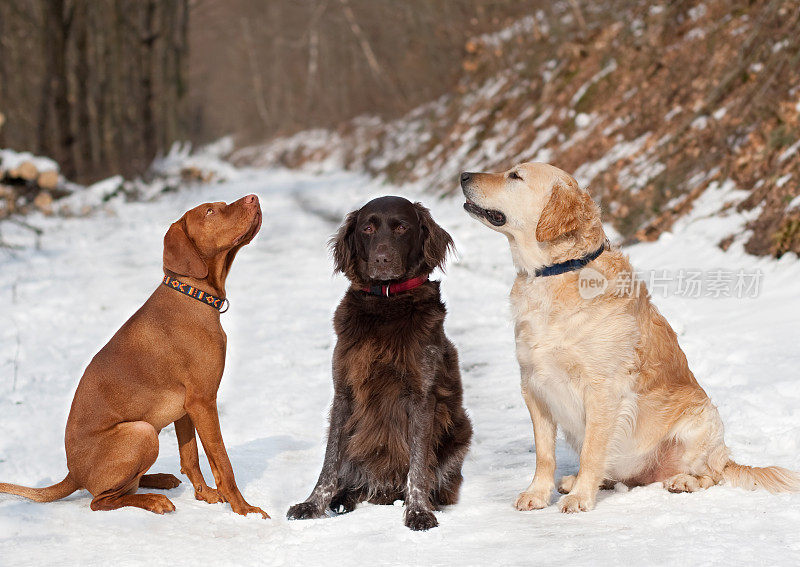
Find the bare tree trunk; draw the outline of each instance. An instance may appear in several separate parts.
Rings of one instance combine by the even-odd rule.
[[[52,73],[54,110],[59,137],[56,155],[59,161],[62,173],[68,178],[74,178],[77,172],[74,153],[74,136],[72,128],[72,112],[69,94],[67,59],[67,49],[74,11],[74,6],[67,7],[65,0],[47,0],[45,6],[46,31],[45,42],[49,49],[48,56],[51,60],[53,65]]]
[[[89,110],[90,97],[89,93],[90,77],[88,43],[89,9],[88,0],[75,0],[76,20],[76,35],[75,39],[76,55],[75,71],[76,101],[76,138],[81,176],[85,178],[92,175],[95,165],[93,158],[94,152],[93,146],[91,122]]]
[[[122,100],[122,93],[127,91],[125,83],[126,74],[130,72],[133,65],[130,61],[123,62],[124,39],[123,34],[127,28],[123,10],[122,0],[114,0],[113,16],[109,18],[109,31],[108,50],[106,60],[106,73],[108,77],[109,88],[105,97],[108,106],[106,135],[104,143],[109,165],[126,175],[130,171],[129,160],[123,162],[122,155],[129,155],[124,152],[130,144],[131,135],[123,136],[122,130],[125,126],[126,114]]]
[[[51,135],[50,120],[52,100],[52,90],[54,79],[54,60],[50,57],[51,49],[49,42],[53,41],[50,37],[51,29],[57,26],[57,22],[53,21],[54,14],[45,6],[43,12],[44,23],[41,27],[39,44],[42,48],[42,57],[44,61],[44,70],[41,80],[41,88],[37,116],[36,152],[45,155],[53,155],[53,141]]]
[[[93,37],[92,46],[93,65],[96,70],[94,74],[95,78],[91,95],[94,101],[95,115],[95,153],[94,160],[96,164],[106,167],[111,159],[107,151],[108,93],[109,85],[107,59],[109,55],[109,38],[110,32],[107,24],[109,15],[103,12],[93,11],[91,21],[91,29],[105,29],[105,33],[98,33]]]
[[[319,70],[320,47],[319,49],[320,37],[318,25],[319,21],[327,6],[327,0],[318,1],[315,10],[310,20],[308,35],[308,61],[305,90],[306,104],[306,113],[310,113],[314,105],[315,94],[317,90],[317,85]]]
[[[118,140],[119,164],[120,170],[125,176],[141,171],[145,168],[142,115],[143,111],[142,94],[142,42],[141,21],[135,21],[140,14],[142,2],[136,1],[116,0],[117,10],[117,43],[118,47],[113,71],[116,79],[115,99],[118,115],[115,126],[115,141]]]
[[[362,51],[375,78],[389,86],[391,91],[399,98],[403,98],[402,94],[397,86],[390,76],[386,72],[380,64],[365,34],[358,23],[354,13],[349,4],[348,0],[338,0],[342,7],[343,12],[353,34],[356,38]]]
[[[249,67],[249,71],[252,78],[253,90],[253,95],[259,117],[266,128],[270,126],[270,117],[265,103],[265,99],[263,83],[252,37],[249,22],[246,18],[241,18],[242,33],[245,45]]]
[[[156,0],[147,0],[144,8],[142,29],[140,39],[142,52],[141,57],[142,62],[140,79],[141,99],[142,140],[144,152],[144,160],[148,162],[154,158],[158,150],[158,138],[153,110],[154,92],[153,82],[154,72],[154,45],[159,36],[155,29]]]
[[[175,82],[173,78],[173,60],[175,56],[175,45],[179,40],[177,36],[177,12],[178,0],[161,0],[160,34],[164,39],[160,53],[159,78],[160,87],[157,99],[160,128],[159,147],[167,148],[171,140],[175,139],[176,133],[176,95]]]
[[[586,22],[584,17],[580,6],[577,0],[569,0],[569,3],[573,12],[576,22],[581,33],[585,33],[587,28]]]
[[[190,4],[189,0],[180,0],[179,5],[180,14],[178,19],[179,25],[178,42],[174,44],[175,53],[174,62],[174,75],[176,94],[176,110],[178,129],[176,136],[186,136],[187,130],[185,107],[188,90],[188,83],[187,72],[189,57],[189,26]]]
[[[5,147],[5,138],[3,126],[5,119],[3,115],[3,110],[7,111],[6,106],[8,101],[7,90],[8,71],[6,50],[5,43],[5,26],[6,12],[4,3],[0,2],[0,147]]]

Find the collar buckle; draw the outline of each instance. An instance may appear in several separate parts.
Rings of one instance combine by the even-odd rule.
[[[397,283],[389,284],[385,284],[363,287],[359,289],[366,293],[377,296],[387,298],[393,295],[416,288],[428,281],[428,276],[424,275]]]
[[[230,306],[230,302],[227,298],[223,299],[223,300],[221,308],[219,310],[220,314],[225,313],[227,312]]]

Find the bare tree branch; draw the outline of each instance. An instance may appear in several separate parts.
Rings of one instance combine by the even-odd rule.
[[[386,72],[380,64],[366,36],[358,23],[354,14],[349,4],[348,0],[339,0],[345,17],[353,34],[356,38],[372,72],[376,79],[384,82],[391,87],[393,93],[399,98],[403,98],[396,84]]]
[[[270,116],[266,106],[265,99],[263,81],[257,59],[253,39],[248,20],[242,17],[241,24],[248,61],[252,78],[254,97],[258,114],[265,127],[268,127],[270,123]]]

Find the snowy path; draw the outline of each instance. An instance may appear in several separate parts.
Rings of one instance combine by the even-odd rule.
[[[455,238],[462,258],[452,262],[442,287],[449,309],[447,332],[459,349],[467,404],[476,432],[464,471],[465,481],[460,504],[437,514],[441,527],[426,533],[412,533],[402,525],[402,508],[363,505],[350,514],[330,519],[290,523],[283,519],[288,506],[305,498],[315,482],[323,456],[327,407],[331,396],[329,368],[333,340],[330,317],[347,283],[332,275],[325,242],[343,214],[373,196],[397,191],[351,174],[333,173],[318,177],[297,173],[252,171],[228,183],[165,195],[156,203],[114,204],[115,215],[100,214],[88,219],[36,219],[48,228],[40,249],[0,259],[0,480],[39,486],[62,479],[65,471],[62,431],[75,385],[89,359],[158,285],[161,275],[161,241],[168,225],[188,208],[206,200],[233,200],[253,191],[261,197],[265,220],[260,236],[238,256],[228,286],[232,307],[222,320],[229,338],[228,364],[220,393],[222,427],[240,487],[248,500],[270,512],[272,520],[235,516],[227,506],[196,502],[187,482],[169,493],[178,511],[162,518],[134,508],[102,514],[89,511],[86,491],[52,504],[36,504],[0,494],[0,565],[83,564],[284,564],[288,565],[369,564],[473,565],[658,564],[797,565],[800,561],[800,496],[777,496],[719,487],[694,495],[672,495],[655,486],[601,494],[594,512],[567,516],[553,508],[521,514],[511,507],[516,494],[529,483],[535,461],[529,418],[520,395],[506,298],[514,275],[505,239],[467,218],[459,201],[424,198],[436,218]],[[720,409],[727,428],[726,439],[738,461],[752,465],[778,464],[800,470],[800,395],[798,338],[800,265],[791,257],[779,262],[744,256],[736,243],[727,254],[714,247],[715,223],[741,220],[687,220],[676,228],[676,236],[629,249],[638,269],[713,268],[763,270],[762,292],[757,299],[656,297],[656,301],[675,328],[697,377]],[[173,429],[161,434],[161,454],[152,471],[179,473],[178,453]],[[559,439],[558,476],[577,471],[577,456]],[[4,239],[25,241],[25,235],[5,229]]]

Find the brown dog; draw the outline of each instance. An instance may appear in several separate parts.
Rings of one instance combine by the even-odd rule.
[[[85,487],[94,497],[91,503],[92,510],[109,510],[131,505],[157,513],[174,511],[174,504],[163,494],[135,494],[138,488],[172,489],[181,482],[171,474],[145,474],[159,456],[158,432],[174,421],[180,449],[181,470],[194,485],[196,498],[211,503],[228,501],[234,512],[244,515],[253,512],[269,517],[259,508],[247,504],[238,489],[220,431],[216,398],[225,363],[226,337],[220,322],[220,312],[225,296],[225,280],[237,251],[252,240],[260,228],[262,217],[258,197],[252,194],[231,204],[207,203],[192,209],[170,227],[164,239],[164,282],[91,361],[78,385],[67,423],[65,439],[68,473],[63,481],[51,487],[37,489],[0,483],[0,492],[20,495],[39,502],[55,501]],[[206,452],[218,488],[208,488],[200,471],[195,427]]]
[[[430,273],[445,263],[447,251],[454,244],[449,234],[433,221],[427,208],[399,197],[381,197],[350,213],[332,243],[336,268],[353,282],[335,313],[334,326],[338,338],[333,357],[334,394],[326,454],[317,485],[307,500],[288,509],[288,519],[307,519],[325,516],[327,510],[350,512],[364,499],[377,504],[391,504],[396,500],[406,501],[405,524],[413,530],[427,530],[438,525],[432,509],[456,503],[462,479],[461,468],[473,432],[462,402],[462,390],[456,349],[444,334],[443,326],[446,310],[439,296],[439,282],[427,281]]]

